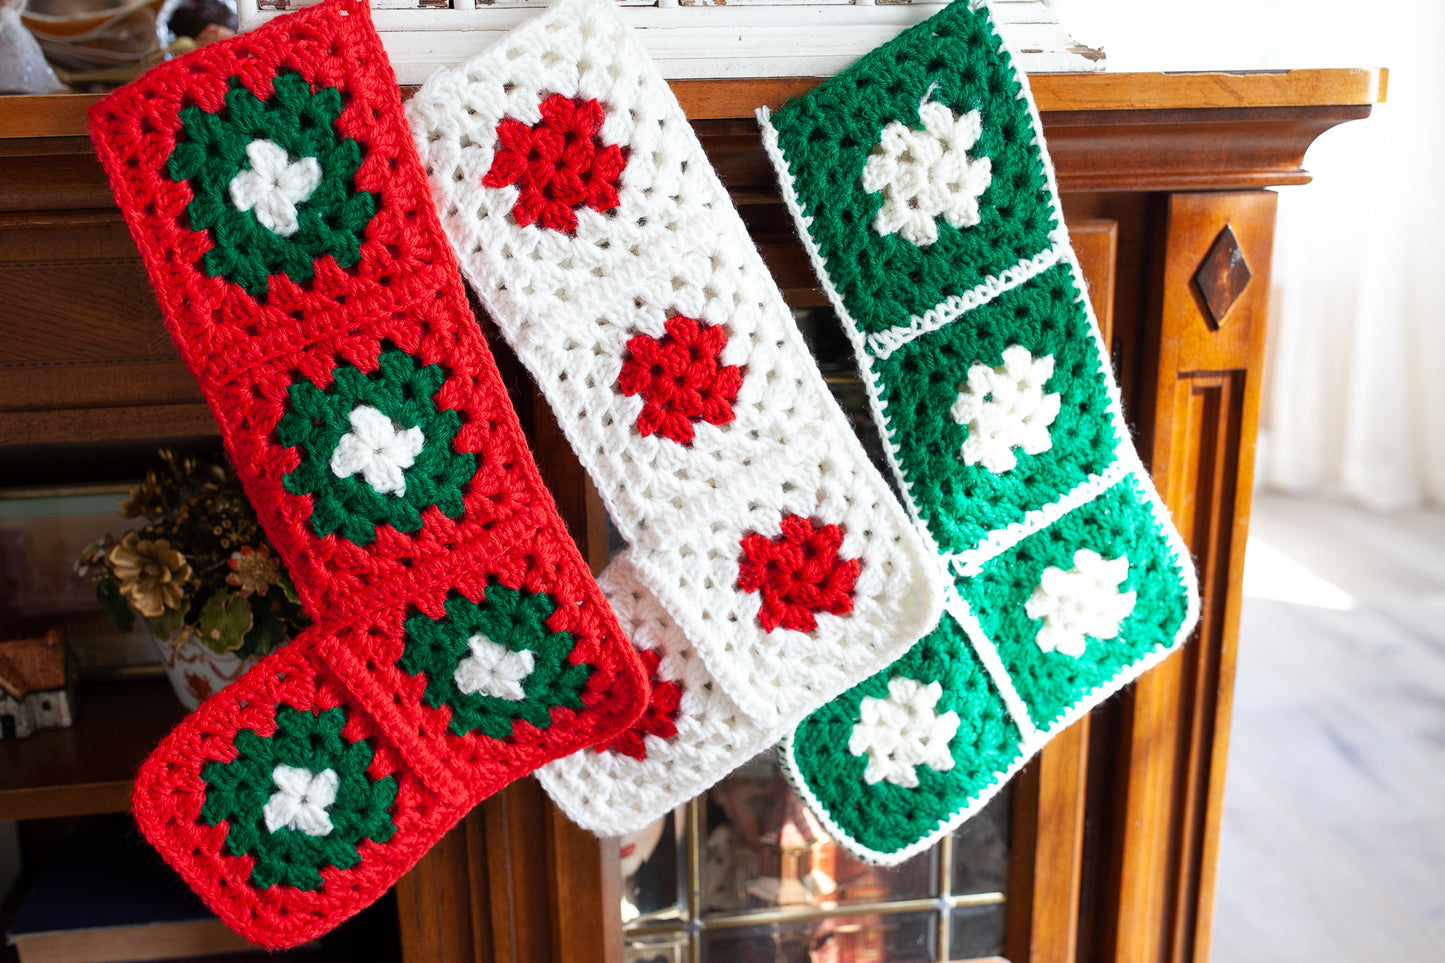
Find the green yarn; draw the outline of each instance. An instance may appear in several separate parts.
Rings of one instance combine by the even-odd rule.
[[[313,495],[311,525],[318,537],[336,533],[356,544],[367,545],[375,539],[377,526],[385,523],[404,533],[420,530],[423,510],[434,505],[450,518],[462,517],[464,488],[477,471],[477,455],[455,451],[452,445],[462,420],[458,411],[437,408],[436,395],[448,377],[440,364],[422,366],[401,349],[387,348],[381,351],[376,372],[367,374],[347,363],[335,368],[332,385],[324,390],[304,379],[290,386],[288,410],[278,423],[278,436],[283,446],[300,450],[301,464],[283,478],[284,487],[292,493]],[[372,406],[403,429],[421,428],[426,442],[410,467],[404,470],[405,494],[379,492],[358,475],[336,477],[329,463],[342,437],[351,431],[350,413],[360,405]]]
[[[425,701],[434,708],[448,707],[451,711],[450,727],[457,736],[479,731],[498,741],[510,738],[517,719],[543,730],[551,724],[553,707],[582,708],[581,694],[593,667],[568,661],[576,643],[571,633],[550,631],[545,624],[558,605],[547,595],[492,584],[479,604],[455,595],[445,602],[446,616],[436,621],[418,612],[405,620],[405,649],[397,664],[407,673],[426,676]],[[470,656],[469,639],[476,633],[514,652],[531,652],[533,660],[532,670],[521,682],[524,698],[513,700],[479,692],[463,693],[454,679],[459,665]]]
[[[976,579],[959,581],[958,587],[996,648],[1033,721],[1041,729],[1047,729],[1074,706],[1093,703],[1084,697],[1148,656],[1171,647],[1188,610],[1187,578],[1172,553],[1162,524],[1136,479],[1126,477],[1114,487],[991,560]],[[1107,558],[1128,557],[1128,579],[1119,589],[1137,593],[1132,613],[1121,623],[1118,637],[1111,639],[1090,638],[1082,657],[1042,651],[1035,641],[1042,623],[1028,617],[1024,609],[1046,567],[1071,568],[1076,550],[1087,548]]]
[[[210,762],[201,771],[207,790],[200,818],[210,825],[229,824],[225,845],[232,856],[254,856],[251,883],[263,889],[281,885],[309,891],[320,889],[324,882],[319,870],[328,867],[347,869],[361,861],[357,845],[366,838],[381,844],[391,838],[396,828],[389,814],[398,786],[393,776],[374,779],[367,773],[374,752],[364,740],[350,742],[341,735],[348,717],[341,707],[321,712],[300,711],[281,704],[276,713],[277,731],[267,737],[244,729],[235,738],[237,757],[231,762]],[[262,811],[277,789],[272,773],[279,765],[319,772],[330,769],[340,777],[335,799],[327,809],[333,828],[325,836],[313,836],[285,826],[271,832]]]
[[[853,839],[878,852],[895,852],[930,834],[956,812],[994,786],[1020,755],[1021,737],[996,689],[973,653],[962,627],[946,613],[935,630],[923,638],[901,659],[813,713],[796,729],[792,751],[800,774],[831,819]],[[918,786],[910,789],[884,780],[870,785],[863,780],[867,757],[850,753],[849,744],[863,698],[886,698],[890,679],[899,676],[941,684],[943,692],[937,711],[955,710],[961,722],[949,745],[956,765],[946,770],[917,766]]]
[[[1027,513],[1051,503],[1114,462],[1120,440],[1110,413],[1105,376],[1069,265],[1059,265],[971,311],[962,320],[921,336],[873,364],[887,415],[888,433],[898,447],[898,463],[922,520],[945,553],[969,550],[992,531],[1020,521]],[[1060,395],[1060,410],[1049,431],[1052,447],[1036,455],[1015,449],[1016,467],[997,474],[981,464],[969,465],[959,456],[969,430],[949,413],[972,365],[999,366],[1004,349],[1017,343],[1036,357],[1054,356],[1054,371],[1045,388]]]
[[[339,137],[335,124],[344,106],[340,90],[327,87],[314,92],[298,73],[281,73],[274,79],[272,96],[264,102],[233,77],[222,111],[213,114],[193,106],[181,111],[182,132],[167,165],[167,173],[175,182],[189,181],[194,197],[186,209],[192,230],[208,232],[215,246],[203,256],[202,267],[209,276],[226,278],[257,299],[266,294],[270,275],[282,272],[300,285],[313,279],[316,259],[329,254],[341,268],[352,268],[359,259],[362,232],[378,210],[378,195],[355,189],[353,180],[364,153],[358,140]],[[286,238],[263,226],[253,211],[237,210],[230,195],[230,184],[239,172],[249,169],[247,146],[256,139],[268,140],[283,148],[292,160],[314,157],[321,167],[321,182],[298,209],[299,229]]]
[[[1031,115],[998,50],[1000,41],[986,17],[972,14],[964,3],[956,3],[866,56],[825,85],[771,115],[804,213],[812,219],[811,235],[849,314],[865,335],[897,326],[1050,247],[1050,232],[1057,227],[1049,201],[1042,157],[1034,138]],[[896,235],[880,236],[872,227],[883,197],[863,190],[860,175],[885,126],[894,120],[919,130],[919,107],[926,97],[960,114],[979,109],[984,131],[969,156],[990,158],[993,179],[979,200],[981,223],[957,230],[940,219],[938,242],[922,248]]]
[[[1185,550],[1134,451],[1063,224],[1036,115],[985,2],[957,0],[867,55],[842,73],[763,119],[764,139],[792,212],[855,351],[889,458],[915,521],[937,547],[941,565],[957,577],[941,627],[897,663],[814,713],[785,744],[784,761],[793,779],[843,843],[864,858],[894,864],[974,814],[1005,777],[1069,722],[1177,646],[1199,610],[1194,578]]]

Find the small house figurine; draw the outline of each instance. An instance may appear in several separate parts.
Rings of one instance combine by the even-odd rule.
[[[66,646],[57,631],[53,629],[41,637],[0,642],[0,739],[25,738],[38,729],[69,727],[73,722],[77,707],[77,684]]]
[[[781,796],[775,815],[774,827],[760,835],[761,876],[746,883],[746,891],[767,906],[820,905],[836,901],[836,847],[815,816],[793,792]]]

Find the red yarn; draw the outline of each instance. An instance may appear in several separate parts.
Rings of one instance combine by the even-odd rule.
[[[539,221],[543,227],[570,234],[577,229],[576,209],[584,207],[603,213],[618,205],[617,191],[627,157],[618,145],[605,145],[598,136],[604,117],[604,109],[597,99],[581,100],[554,94],[540,104],[541,121],[531,126],[510,117],[502,119],[496,132],[501,145],[482,184],[492,189],[520,184],[520,193],[511,213],[518,224],[525,227]]]
[[[654,735],[668,740],[677,735],[676,720],[680,712],[680,702],[684,689],[679,682],[661,679],[659,675],[660,651],[653,649],[640,652],[642,664],[649,677],[651,695],[646,709],[628,730],[608,744],[600,744],[592,748],[598,753],[609,751],[621,753],[639,761],[646,759],[645,735]]]
[[[744,591],[761,593],[762,599],[759,621],[769,633],[780,625],[787,629],[806,632],[817,628],[815,613],[824,612],[845,616],[853,610],[852,594],[861,568],[859,559],[841,560],[839,554],[844,534],[842,528],[835,524],[819,525],[810,519],[788,514],[781,522],[782,534],[773,540],[754,532],[743,538],[738,587]]]
[[[292,946],[317,937],[377,898],[477,801],[545,762],[617,736],[643,710],[647,690],[643,671],[541,482],[483,336],[470,310],[405,121],[395,80],[364,3],[330,0],[159,66],[91,110],[91,136],[146,267],[173,341],[200,383],[243,484],[315,623],[308,632],[206,703],[163,741],[138,773],[132,803],[146,836],[229,926],[267,948]],[[274,79],[284,70],[301,75],[315,96],[329,87],[340,92],[336,132],[361,147],[353,188],[376,196],[375,213],[360,231],[360,254],[349,269],[324,254],[306,284],[274,272],[258,297],[202,266],[217,237],[192,227],[193,182],[170,177],[167,164],[184,136],[182,111],[192,107],[229,123],[226,99],[234,83],[269,104]],[[324,393],[340,375],[370,378],[392,348],[443,372],[434,407],[459,423],[451,448],[475,455],[475,474],[460,487],[460,513],[426,507],[418,529],[407,533],[382,523],[368,545],[316,534],[310,522],[317,496],[291,494],[282,480],[302,463],[299,450],[281,446],[277,431],[296,384],[306,380]],[[281,705],[300,712],[345,711],[344,740],[367,742],[372,780],[395,780],[390,836],[360,841],[356,865],[326,867],[319,890],[252,882],[253,857],[232,851],[228,823],[206,823],[207,765],[234,759],[240,733],[273,734]],[[423,699],[427,679],[401,670],[405,618],[418,612],[440,620],[449,596],[480,602],[491,584],[547,595],[557,606],[546,627],[576,639],[569,661],[592,666],[577,708],[555,707],[545,729],[518,720],[508,740],[452,733],[448,707],[434,708]]]
[[[618,388],[625,396],[641,395],[644,403],[636,425],[643,437],[658,433],[675,442],[689,446],[694,438],[694,422],[702,421],[722,426],[735,418],[733,406],[742,383],[742,371],[737,365],[721,366],[718,359],[728,340],[726,328],[678,315],[665,322],[666,334],[660,339],[643,334],[633,336],[627,343],[627,354],[618,379]]]

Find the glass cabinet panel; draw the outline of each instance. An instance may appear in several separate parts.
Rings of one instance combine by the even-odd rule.
[[[874,867],[857,860],[830,839],[782,775],[772,751],[752,759],[703,795],[641,831],[620,839],[624,929],[629,963],[699,963],[706,960],[806,963],[817,961],[943,961],[1001,954],[1003,947],[1009,799],[1007,790],[952,836],[896,867]]]

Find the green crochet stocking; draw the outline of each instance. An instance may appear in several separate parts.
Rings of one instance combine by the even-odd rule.
[[[1192,563],[1130,442],[1112,376],[1067,235],[1035,108],[982,0],[959,0],[771,116],[760,110],[767,148],[816,270],[852,340],[879,429],[912,517],[954,580],[947,616],[907,656],[810,716],[784,744],[785,765],[801,792],[839,840],[864,859],[893,864],[924,848],[972,814],[1048,739],[1178,646],[1197,620],[1198,600]]]

